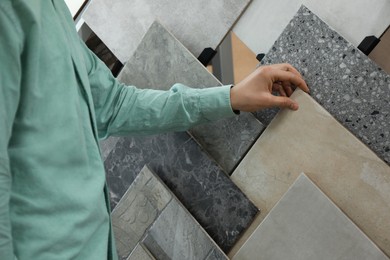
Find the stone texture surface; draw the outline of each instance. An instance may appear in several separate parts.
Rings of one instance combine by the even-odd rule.
[[[144,244],[155,257],[162,260],[179,259],[177,260],[186,259],[190,260],[193,259],[206,259],[208,255],[214,252],[215,259],[227,259],[223,252],[217,247],[211,239],[201,227],[177,200],[172,200],[163,211],[148,231],[143,241]]]
[[[119,137],[110,137],[108,138],[100,141],[100,146],[101,154],[103,161],[106,160],[106,159],[112,150],[115,146],[119,139]]]
[[[368,259],[384,260],[388,259],[348,217],[323,193],[309,180],[305,174],[301,174],[292,186],[271,211],[265,219],[249,239],[233,258],[234,260],[257,259],[265,259],[269,260],[284,259],[298,259],[302,260],[321,259],[325,259],[364,260]]]
[[[266,129],[234,172],[231,178],[262,211],[259,217],[264,218],[301,172],[305,172],[316,185],[328,195],[333,202],[387,254],[390,255],[390,190],[390,167],[384,162],[332,117],[327,111],[301,90],[296,90],[292,97],[301,106],[298,111],[282,110]]]
[[[158,22],[154,22],[132,56],[127,63],[118,77],[119,80],[136,86],[140,88],[151,88],[163,90],[168,90],[176,83],[181,83],[188,86],[196,88],[200,88],[220,86],[221,84],[185,47]],[[232,173],[233,169],[241,159],[260,134],[264,127],[251,113],[243,113],[239,116],[195,127],[189,131],[199,143],[210,155],[228,174]]]
[[[378,0],[374,1],[362,0],[330,0],[326,1],[320,0],[276,0],[272,1],[258,0],[253,0],[236,24],[232,29],[244,43],[255,53],[267,53],[302,4],[307,6],[323,20],[355,46],[358,46],[361,41],[368,35],[374,35],[378,37],[384,32],[390,23],[390,2],[387,0]]]
[[[306,8],[302,7],[292,20],[269,52],[263,60],[264,64],[287,62],[296,67],[303,75],[311,90],[311,95],[340,122],[374,151],[380,157],[389,163],[390,158],[390,75],[384,72],[367,57],[354,47]],[[264,120],[261,112],[257,113],[259,120]]]
[[[120,61],[125,64],[140,42],[143,36],[154,20],[158,19],[197,57],[207,47],[216,48],[250,1],[248,0],[183,1],[151,0],[122,0],[113,2],[106,0],[93,0],[84,14],[83,17],[88,25],[106,44]]]
[[[187,133],[171,133],[146,137],[135,137],[121,138],[105,162],[108,185],[110,189],[112,209],[114,207],[133,181],[135,177],[145,164],[149,164],[152,170],[157,173],[164,182],[169,187],[195,218],[220,247],[226,252],[231,248],[245,229],[252,221],[258,210],[219,167],[212,161],[208,157]]]
[[[137,244],[137,245],[126,260],[155,260],[155,259],[147,249],[141,244]]]
[[[163,210],[173,198],[171,194],[159,180],[154,177],[148,168],[144,167],[127,191],[116,208],[112,211],[112,222],[118,255],[120,259],[126,259],[129,255],[136,247],[139,241]]]

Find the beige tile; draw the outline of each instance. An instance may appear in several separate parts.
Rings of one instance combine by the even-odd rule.
[[[257,206],[262,209],[259,219],[263,219],[282,196],[301,172],[305,172],[314,183],[350,217],[385,253],[390,254],[390,168],[371,151],[342,126],[325,110],[310,97],[298,89],[292,96],[300,105],[300,109],[295,112],[288,110],[284,110],[279,113],[258,140],[232,175],[232,179]]]

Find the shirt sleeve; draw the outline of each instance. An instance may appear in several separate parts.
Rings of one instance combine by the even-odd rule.
[[[83,47],[88,70],[91,89],[93,97],[99,135],[102,138],[112,135],[123,135],[127,134],[140,135],[154,134],[171,131],[183,131],[195,125],[213,121],[235,115],[231,107],[230,98],[230,90],[231,86],[226,86],[203,89],[193,89],[181,84],[174,84],[169,91],[165,91],[146,89],[139,89],[134,86],[128,86],[120,83],[117,79],[112,76],[111,72],[85,45],[81,40]]]
[[[11,230],[9,206],[11,187],[11,176],[8,152],[8,144],[11,137],[12,128],[19,101],[21,77],[21,65],[20,56],[22,48],[21,33],[18,29],[17,22],[12,13],[4,11],[4,2],[0,6],[0,60],[2,67],[0,70],[0,259],[14,259]]]

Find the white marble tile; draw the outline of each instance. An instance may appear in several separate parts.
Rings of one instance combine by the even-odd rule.
[[[342,1],[336,0],[330,0],[326,1],[320,0],[292,0],[288,1],[280,0],[269,1],[263,0],[253,0],[235,26],[233,30],[244,43],[255,53],[267,53],[299,8],[301,4],[305,5],[316,14],[331,27],[354,45],[358,46],[365,36],[372,35],[379,37],[390,24],[390,1],[386,0],[378,0],[374,1],[364,0],[346,0]]]
[[[304,174],[302,173],[287,192],[271,211],[265,219],[248,240],[233,258],[233,260],[258,259],[276,260],[279,259],[297,259],[301,260],[322,259],[364,260],[368,259],[373,260],[384,260],[388,259],[368,237]]]
[[[207,47],[216,48],[239,16],[250,1],[251,0],[219,0],[209,1],[205,0],[191,1],[145,0],[121,0],[117,1],[101,0],[93,0],[83,16],[88,25],[111,50],[122,63],[126,63],[129,58],[154,20],[158,19],[197,57]]]
[[[298,89],[291,97],[301,105],[299,111],[282,110],[275,118],[257,141],[232,175],[232,179],[257,206],[262,209],[260,218],[264,218],[301,172],[305,172],[341,209],[384,251],[390,256],[390,167],[378,157],[339,123],[325,110],[309,96]]]

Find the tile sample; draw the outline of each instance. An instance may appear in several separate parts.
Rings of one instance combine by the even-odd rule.
[[[282,110],[266,129],[234,172],[231,178],[258,207],[262,209],[260,218],[264,218],[286,191],[301,172],[305,172],[314,183],[329,196],[332,201],[387,254],[390,255],[390,190],[390,167],[377,156],[331,116],[327,111],[301,90],[296,90],[291,97],[301,105],[298,111]]]
[[[113,2],[106,0],[93,0],[83,15],[83,17],[88,25],[107,45],[119,60],[124,64],[128,60],[140,42],[143,36],[154,20],[158,19],[197,57],[206,47],[216,48],[250,1],[248,0],[183,1],[151,0],[122,0]]]
[[[171,194],[150,172],[148,168],[144,167],[140,172],[119,203],[112,213],[112,222],[118,255],[120,259],[126,259],[136,246],[145,233],[146,231],[172,199],[173,198]]]
[[[117,78],[121,81],[142,88],[151,88],[163,90],[169,90],[174,84],[178,82],[191,87],[200,88],[220,86],[221,84],[183,45],[158,22],[154,22],[143,39],[133,55],[129,60]],[[200,144],[210,155],[228,174],[232,173],[233,169],[261,133],[264,127],[251,113],[242,113],[241,115],[211,123],[198,126],[191,129],[190,132]]]
[[[302,73],[311,90],[311,95],[340,122],[374,151],[380,157],[389,163],[390,159],[390,75],[384,72],[372,61],[330,28],[315,15],[309,11],[306,7],[302,7],[287,27],[270,51],[263,60],[265,64],[285,62],[289,62]]]
[[[155,259],[151,253],[141,244],[137,244],[136,246],[129,256],[126,260],[155,260]]]
[[[144,137],[131,137],[121,138],[106,160],[105,164],[108,185],[110,189],[112,209],[133,181],[135,177],[145,164],[149,165],[172,191],[219,246],[226,252],[231,248],[245,229],[252,221],[258,210],[219,167],[212,161],[208,157],[187,133],[170,133],[166,134]]]
[[[384,260],[388,259],[366,235],[312,182],[308,178],[305,174],[301,174],[288,191],[270,212],[265,219],[248,240],[233,258],[234,260],[257,259],[265,259],[269,260],[284,259],[298,259],[302,260],[321,259],[325,259],[364,260],[368,259],[375,260]]]
[[[330,0],[326,1],[318,0],[291,0],[287,1],[281,0],[268,1],[262,0],[253,0],[236,24],[232,29],[242,41],[255,53],[267,53],[301,5],[302,4],[307,6],[323,20],[343,36],[355,46],[358,46],[363,39],[369,35],[374,35],[378,37],[384,32],[390,23],[390,2],[386,0],[366,1],[368,0],[350,0],[346,1]]]
[[[172,200],[163,211],[148,231],[143,241],[144,244],[153,255],[158,259],[180,259],[206,259],[211,254],[213,254],[214,259],[228,259],[222,251],[217,246],[190,214],[183,207],[177,200]]]

